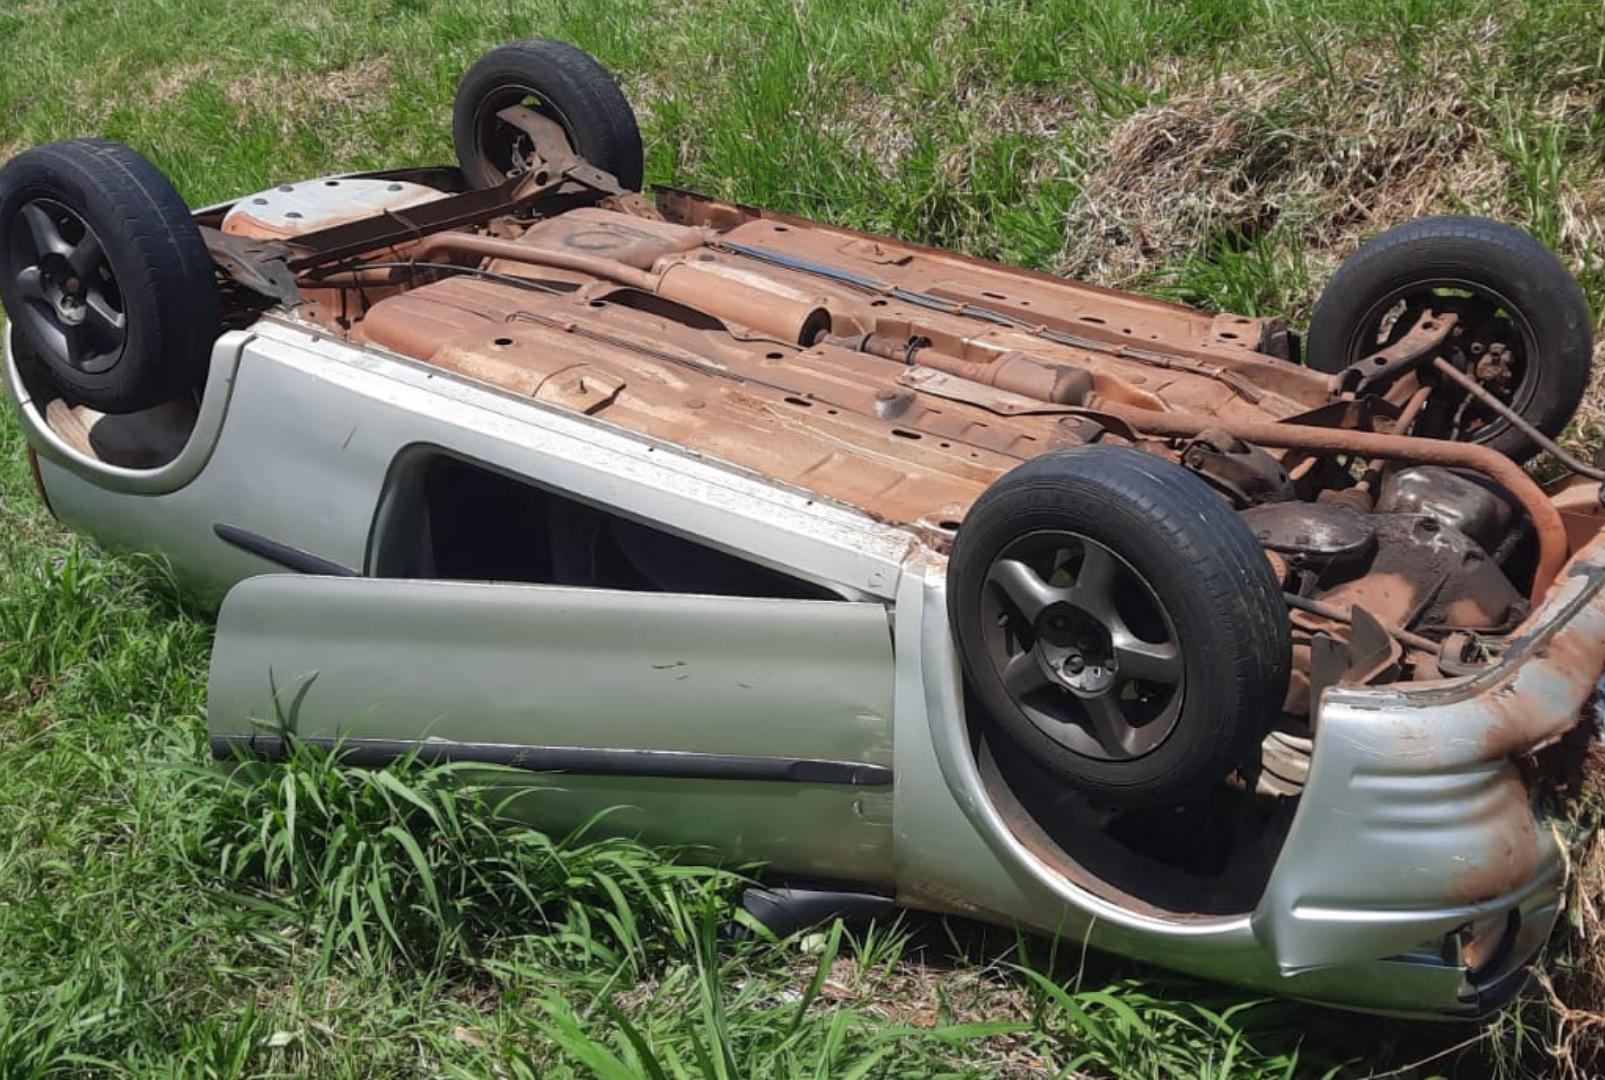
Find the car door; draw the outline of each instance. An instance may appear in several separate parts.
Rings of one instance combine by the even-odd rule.
[[[227,595],[219,615],[207,706],[213,750],[218,757],[282,753],[285,733],[339,750],[355,765],[380,765],[415,749],[420,757],[508,767],[497,775],[520,789],[513,812],[559,835],[608,810],[598,827],[655,843],[702,845],[729,862],[760,861],[787,873],[848,881],[890,883],[893,656],[887,609],[882,603],[698,595],[472,581],[275,574],[244,580]]]

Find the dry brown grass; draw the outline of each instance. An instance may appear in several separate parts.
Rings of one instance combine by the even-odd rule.
[[[1490,116],[1457,64],[1418,79],[1400,80],[1382,58],[1360,52],[1345,57],[1332,79],[1281,71],[1220,74],[1193,82],[1184,71],[1165,74],[1181,85],[1160,104],[1137,110],[1118,123],[1085,175],[1081,196],[1071,208],[1062,269],[1117,284],[1129,283],[1217,240],[1250,239],[1280,225],[1294,231],[1318,264],[1333,265],[1365,236],[1424,213],[1460,206],[1486,208],[1497,204],[1508,182],[1507,167],[1490,142]]]
[[[1563,921],[1551,945],[1557,956],[1553,972],[1540,975],[1541,984],[1549,999],[1551,1028],[1549,1038],[1558,1075],[1577,1080],[1605,1075],[1605,953],[1599,946],[1605,935],[1605,834],[1596,822],[1573,846]]]
[[[356,113],[373,110],[383,104],[394,81],[391,60],[385,56],[367,57],[349,66],[320,71],[299,70],[288,62],[260,68],[233,80],[224,88],[225,97],[241,114],[263,118],[272,122],[281,135],[288,137],[297,127],[341,111]]]
[[[1575,1080],[1605,1075],[1605,950],[1599,945],[1605,938],[1605,742],[1601,741],[1601,712],[1598,703],[1585,711],[1582,722],[1556,742],[1521,762],[1543,805],[1556,820],[1569,823],[1566,833],[1556,827],[1556,837],[1568,853],[1567,877],[1560,922],[1550,943],[1551,965],[1539,979],[1549,1003],[1545,1033],[1555,1075]]]
[[[1574,449],[1588,456],[1598,452],[1605,444],[1605,336],[1597,336],[1593,356],[1593,378],[1575,419],[1573,427],[1565,441]]]
[[[820,988],[819,997],[834,1006],[854,1009],[883,1019],[888,1026],[926,1028],[952,1024],[978,1024],[1005,1021],[1029,1022],[1033,1007],[1021,980],[1010,975],[993,962],[974,966],[931,957],[925,950],[913,950],[898,957],[893,963],[865,964],[855,956],[837,956]],[[998,1078],[1042,1076],[1051,1063],[1042,1057],[1029,1033],[993,1035],[972,1042],[969,1063]],[[800,957],[793,965],[795,985],[806,985],[814,970],[810,958]]]
[[[839,107],[821,118],[822,134],[836,137],[842,145],[861,149],[885,177],[895,176],[903,162],[916,145],[907,113],[908,105],[900,99],[872,92],[854,84],[846,84],[840,88]]]
[[[149,95],[149,103],[154,106],[163,106],[177,98],[194,85],[211,75],[215,66],[209,59],[185,64],[161,73],[152,86]]]

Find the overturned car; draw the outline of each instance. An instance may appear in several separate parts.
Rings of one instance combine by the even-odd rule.
[[[1523,765],[1578,724],[1605,666],[1605,558],[1599,472],[1554,445],[1588,384],[1592,324],[1579,288],[1555,257],[1518,228],[1467,217],[1427,218],[1376,237],[1332,278],[1301,341],[1281,320],[1212,314],[676,190],[641,195],[642,146],[630,108],[606,71],[573,46],[537,39],[491,51],[464,76],[453,111],[458,164],[299,181],[191,213],[153,165],[122,145],[86,139],[25,150],[0,169],[0,296],[10,317],[4,375],[47,501],[58,517],[111,545],[163,552],[194,587],[220,601],[208,717],[217,756],[279,753],[290,734],[373,764],[406,754],[515,767],[530,778],[514,807],[548,829],[602,818],[603,826],[766,866],[774,882],[751,901],[778,925],[810,911],[912,906],[1059,934],[1183,971],[1337,1005],[1416,1015],[1482,1015],[1517,993],[1556,916],[1563,861]],[[1542,488],[1521,464],[1543,451],[1566,475]]]

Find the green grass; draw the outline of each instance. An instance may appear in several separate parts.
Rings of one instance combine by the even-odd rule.
[[[207,769],[202,716],[209,626],[149,560],[105,556],[62,532],[35,499],[10,413],[0,423],[0,1060],[0,1075],[903,1076],[921,1075],[1288,1076],[1406,1067],[1410,1073],[1547,1074],[1555,1015],[1528,1004],[1482,1032],[1378,1023],[1240,995],[969,925],[914,918],[855,937],[834,929],[788,941],[720,936],[738,880],[623,842],[547,836],[502,820],[485,779],[407,765],[379,774],[345,771],[312,751],[229,778]],[[486,46],[538,32],[578,41],[619,72],[643,119],[650,179],[1227,309],[1304,316],[1324,276],[1362,237],[1416,213],[1462,209],[1512,218],[1558,248],[1605,313],[1599,178],[1605,145],[1605,6],[1573,0],[967,0],[694,0],[522,3],[486,0],[113,0],[20,0],[0,9],[0,159],[34,142],[92,133],[125,140],[154,158],[196,204],[327,171],[450,160],[449,105],[456,78]],[[1584,444],[1600,435],[1596,400],[1573,435]]]

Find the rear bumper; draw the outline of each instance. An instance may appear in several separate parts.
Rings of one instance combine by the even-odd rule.
[[[1580,551],[1540,608],[1489,671],[1459,680],[1385,688],[1334,687],[1323,698],[1310,777],[1290,834],[1252,923],[1286,978],[1381,955],[1443,967],[1453,993],[1419,1005],[1430,1013],[1474,1015],[1495,1009],[1520,990],[1526,967],[1542,946],[1556,918],[1565,862],[1555,827],[1540,813],[1513,758],[1545,744],[1574,726],[1605,672],[1605,537]],[[1480,967],[1459,959],[1456,941],[1473,926],[1484,930]]]

